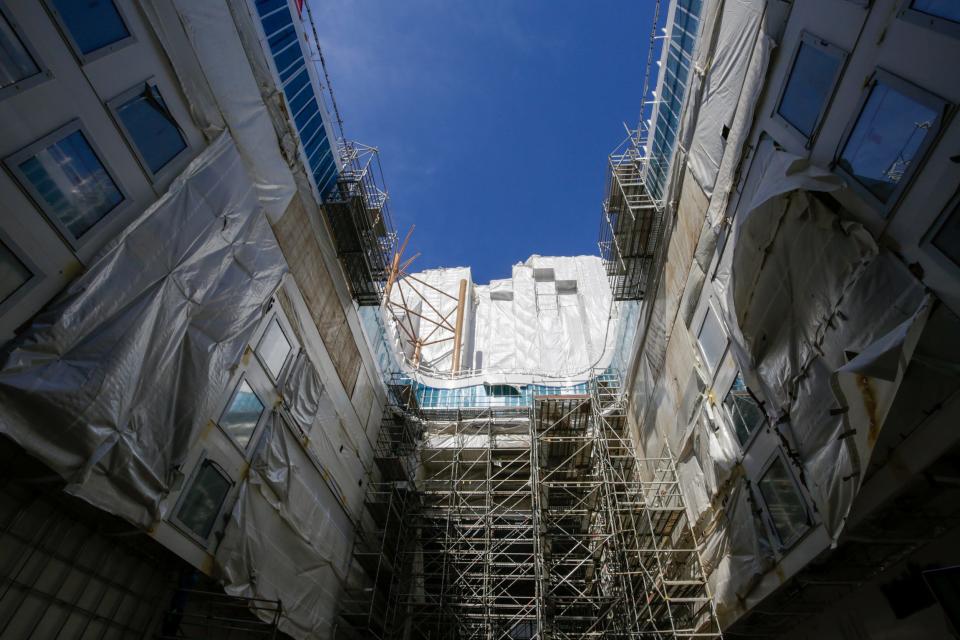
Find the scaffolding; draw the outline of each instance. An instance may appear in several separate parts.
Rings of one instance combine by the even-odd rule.
[[[335,246],[353,297],[359,305],[380,305],[389,274],[397,238],[389,212],[387,194],[383,186],[384,182],[378,149],[343,139],[338,145],[340,172],[335,185],[328,193],[323,194],[324,210],[330,225]]]
[[[616,373],[603,373],[585,385],[529,397],[526,404],[507,406],[494,397],[477,404],[475,396],[464,393],[461,406],[422,407],[415,387],[395,379],[390,386],[394,404],[386,413],[376,460],[383,477],[368,489],[366,525],[358,533],[354,559],[370,582],[350,595],[341,618],[358,636],[392,640],[448,639],[527,640],[678,638],[717,638],[721,637],[695,538],[687,520],[672,455],[639,459],[627,428],[625,405]]]
[[[640,130],[630,132],[627,138],[608,158],[606,186],[602,212],[599,247],[609,280],[612,294],[615,300],[643,300],[652,284],[654,268],[662,242],[664,213],[662,204],[651,196],[645,184],[646,158],[643,153],[647,143]]]

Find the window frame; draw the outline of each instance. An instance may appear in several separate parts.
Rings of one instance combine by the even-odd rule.
[[[812,148],[814,142],[821,129],[837,91],[849,54],[846,50],[804,29],[801,33],[792,55],[784,78],[772,111],[771,118],[786,128],[790,133],[804,141],[804,148]],[[786,91],[792,77],[801,48],[805,43],[839,59],[839,63],[833,77],[829,91],[815,121],[809,136],[798,129],[782,115],[780,111]]]
[[[83,53],[74,38],[70,29],[52,0],[43,0],[43,4],[54,21],[69,47],[81,66],[88,64],[100,58],[104,57],[133,44],[137,41],[133,31],[130,26],[130,22],[117,0],[110,0],[116,11],[128,34],[126,37],[87,53]]]
[[[76,118],[4,158],[3,163],[16,182],[47,221],[60,235],[75,253],[91,243],[93,238],[106,226],[131,208],[134,202],[130,193],[124,186],[89,130],[80,118]],[[19,166],[24,161],[37,155],[37,153],[59,142],[76,131],[80,131],[89,146],[123,198],[115,207],[107,212],[79,237],[75,236],[50,209],[48,204],[32,182],[28,180]]]
[[[214,422],[220,430],[227,438],[241,453],[244,458],[249,460],[255,448],[254,444],[263,430],[263,426],[272,412],[271,407],[263,399],[257,391],[255,384],[251,384],[248,373],[245,368],[231,385],[229,385],[226,402],[222,404],[221,408]],[[233,402],[240,387],[245,381],[263,408],[249,439],[246,445],[241,444],[221,422],[223,417]]]
[[[960,277],[960,266],[956,263],[939,248],[934,244],[934,240],[939,232],[949,219],[954,215],[960,216],[960,189],[950,199],[930,227],[923,235],[919,244],[921,249],[943,269],[954,274],[955,276]]]
[[[876,69],[865,84],[852,119],[848,122],[835,152],[830,167],[845,179],[851,189],[882,216],[888,219],[901,200],[907,188],[913,180],[920,166],[924,164],[930,151],[942,128],[945,114],[950,103],[944,99],[880,68]],[[856,178],[841,166],[840,160],[847,145],[874,90],[881,83],[885,84],[919,103],[932,109],[937,113],[934,123],[918,149],[914,158],[901,180],[892,193],[888,201],[884,203]]]
[[[907,0],[905,6],[899,13],[897,17],[907,22],[948,36],[954,38],[960,38],[960,23],[916,9],[912,7],[914,0]]]
[[[36,264],[2,227],[0,227],[0,243],[7,248],[30,272],[31,276],[25,281],[5,299],[0,301],[0,316],[5,314],[17,305],[18,301],[22,300],[42,278],[43,274]]]
[[[763,466],[755,481],[757,498],[762,506],[764,517],[771,534],[771,540],[776,542],[777,546],[776,551],[781,554],[791,549],[801,540],[813,530],[815,524],[807,497],[789,461],[778,446]],[[761,487],[761,483],[766,475],[778,460],[781,461],[803,507],[806,524],[803,529],[787,540],[783,540],[773,520],[766,498]]]
[[[114,121],[143,171],[154,185],[163,182],[182,167],[184,160],[190,156],[191,146],[184,130],[176,119],[164,99],[164,105],[173,125],[178,131],[184,143],[184,149],[174,156],[156,173],[151,170],[135,141],[131,131],[127,127],[120,115],[119,109],[136,97],[142,95],[144,86],[151,86],[163,98],[158,85],[154,77],[150,76],[106,102],[107,107]]]
[[[274,386],[280,391],[280,387],[286,376],[300,348],[298,343],[292,336],[292,331],[281,317],[281,314],[275,312],[271,314],[262,329],[252,342],[251,346],[258,363]],[[275,320],[281,332],[289,345],[290,349],[279,372],[275,378],[260,352],[260,348],[271,326]]]
[[[770,421],[765,409],[747,383],[747,379],[743,376],[741,368],[737,367],[728,387],[719,403],[731,430],[734,439],[740,447],[741,453],[745,454],[758,437],[758,434],[762,432],[764,427],[770,426]],[[762,415],[762,422],[749,435],[745,442],[741,444],[737,434],[733,416],[725,401],[730,394],[737,377],[742,377],[744,386],[750,396],[756,403]]]
[[[0,19],[4,19],[38,68],[37,73],[16,82],[6,87],[0,88],[0,102],[14,95],[18,95],[39,84],[54,77],[52,73],[43,61],[12,14],[7,7],[5,0],[0,0]]]
[[[730,345],[730,336],[725,326],[721,315],[713,307],[712,301],[708,298],[704,307],[705,310],[700,318],[699,323],[696,323],[697,329],[693,337],[696,343],[698,352],[709,375],[708,380],[713,381],[720,370]],[[709,359],[701,342],[700,336],[705,325],[707,318],[712,312],[725,339],[724,344],[715,364],[711,366]]]
[[[224,467],[211,456],[205,448],[200,454],[189,476],[184,483],[168,519],[174,525],[176,529],[207,550],[212,548],[211,540],[215,538],[218,532],[217,524],[222,521],[228,505],[231,493],[235,491],[238,484]],[[209,535],[205,538],[194,531],[184,522],[180,519],[179,514],[181,507],[186,500],[205,462],[209,462],[222,477],[226,478],[230,485],[219,508],[214,520],[214,524]]]

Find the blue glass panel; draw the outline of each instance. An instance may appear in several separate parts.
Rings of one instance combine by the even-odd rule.
[[[19,168],[46,204],[48,211],[66,227],[78,239],[124,200],[123,196],[81,131],[75,131],[20,164]]]
[[[298,131],[302,129],[316,113],[319,109],[317,105],[315,97],[311,94],[310,99],[306,107],[293,117]]]
[[[296,32],[294,27],[291,24],[289,27],[279,32],[268,37],[268,42],[271,52],[277,53],[282,49],[296,40]]]
[[[309,83],[309,75],[305,68],[302,72],[289,82],[284,88],[284,93],[288,100],[293,98],[298,93]]]
[[[812,135],[813,130],[829,96],[841,60],[822,49],[807,43],[801,43],[778,110],[779,114],[799,131],[808,137]]]
[[[256,0],[256,5],[259,16],[263,16],[271,13],[282,7],[288,7],[287,0]]]
[[[39,73],[40,69],[20,39],[11,27],[4,16],[0,12],[0,87],[6,87]]]
[[[937,111],[879,81],[872,89],[839,160],[840,166],[883,202],[887,202],[912,163],[924,140],[931,130],[937,118]]]
[[[311,99],[313,99],[314,95],[312,90],[304,90],[288,101],[290,114],[297,115]],[[304,125],[308,124],[304,121]]]
[[[112,0],[86,0],[82,2],[75,0],[53,0],[53,4],[81,52],[87,54],[124,39],[130,35],[117,9]]]
[[[118,115],[151,172],[157,173],[187,147],[186,143],[156,88],[146,85],[143,93],[117,108]]]
[[[205,460],[199,469],[184,499],[177,512],[177,518],[184,525],[199,536],[205,539],[209,537],[215,526],[217,517],[231,486],[230,480],[223,476],[209,460]]]
[[[278,70],[281,82],[285,82],[291,77],[300,71],[304,69],[305,61],[299,47],[291,47],[289,50],[284,52],[275,58],[275,63]]]
[[[292,21],[291,15],[289,11],[279,11],[262,19],[262,23],[264,32],[269,38],[279,31],[291,25]]]
[[[960,3],[955,0],[914,0],[911,4],[911,8],[924,13],[956,22],[960,22]]]

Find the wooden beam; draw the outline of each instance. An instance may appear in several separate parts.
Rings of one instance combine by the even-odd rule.
[[[466,279],[461,279],[459,287],[458,304],[454,336],[453,359],[451,371],[455,374],[459,372],[460,366],[460,359],[462,335],[465,307],[467,283]]]

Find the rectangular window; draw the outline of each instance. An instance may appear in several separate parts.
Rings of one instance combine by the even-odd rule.
[[[5,160],[8,167],[55,226],[74,244],[126,199],[123,193],[102,162],[79,123],[75,121]]]
[[[275,381],[277,381],[292,350],[291,345],[277,319],[275,317],[270,323],[257,348],[257,353]]]
[[[912,0],[910,7],[917,11],[956,22],[960,22],[960,4],[955,0]]]
[[[713,309],[708,306],[706,313],[698,333],[698,342],[708,368],[711,373],[716,369],[726,349],[727,337],[723,328]]]
[[[108,104],[145,169],[154,177],[188,147],[179,127],[167,107],[155,84],[148,81],[111,100]]]
[[[8,13],[4,4],[0,1],[0,98],[22,90],[43,79],[42,69],[35,54],[28,46],[15,22]]]
[[[780,541],[781,547],[789,547],[805,532],[809,525],[809,521],[804,500],[782,456],[776,455],[758,483],[759,488],[773,527]]]
[[[219,422],[220,426],[231,435],[240,446],[246,449],[257,427],[265,409],[264,405],[250,386],[246,380],[241,379],[230,401]]]
[[[812,137],[824,115],[826,106],[839,77],[846,54],[838,48],[810,34],[804,34],[794,58],[791,70],[781,96],[777,112],[784,121],[808,139]]]
[[[205,459],[200,465],[176,512],[176,517],[178,521],[202,539],[207,540],[213,532],[217,518],[221,512],[232,482],[227,474],[211,460]]]
[[[932,240],[932,244],[945,256],[960,268],[960,204],[953,209],[953,210],[942,225],[936,232]]]
[[[29,268],[20,260],[6,244],[0,242],[0,303],[4,302],[20,289],[33,275]]]
[[[882,71],[878,71],[857,119],[844,143],[837,166],[851,178],[864,194],[884,207],[885,213],[892,207],[940,126],[945,102]]]
[[[133,41],[132,36],[118,8],[113,0],[85,0],[81,2],[74,0],[48,0],[51,11],[65,33],[73,49],[82,62],[86,62],[96,57],[113,51]]]
[[[745,446],[753,433],[763,425],[765,420],[765,414],[748,389],[740,373],[738,373],[724,400],[724,404],[730,417],[738,440],[741,446]]]

